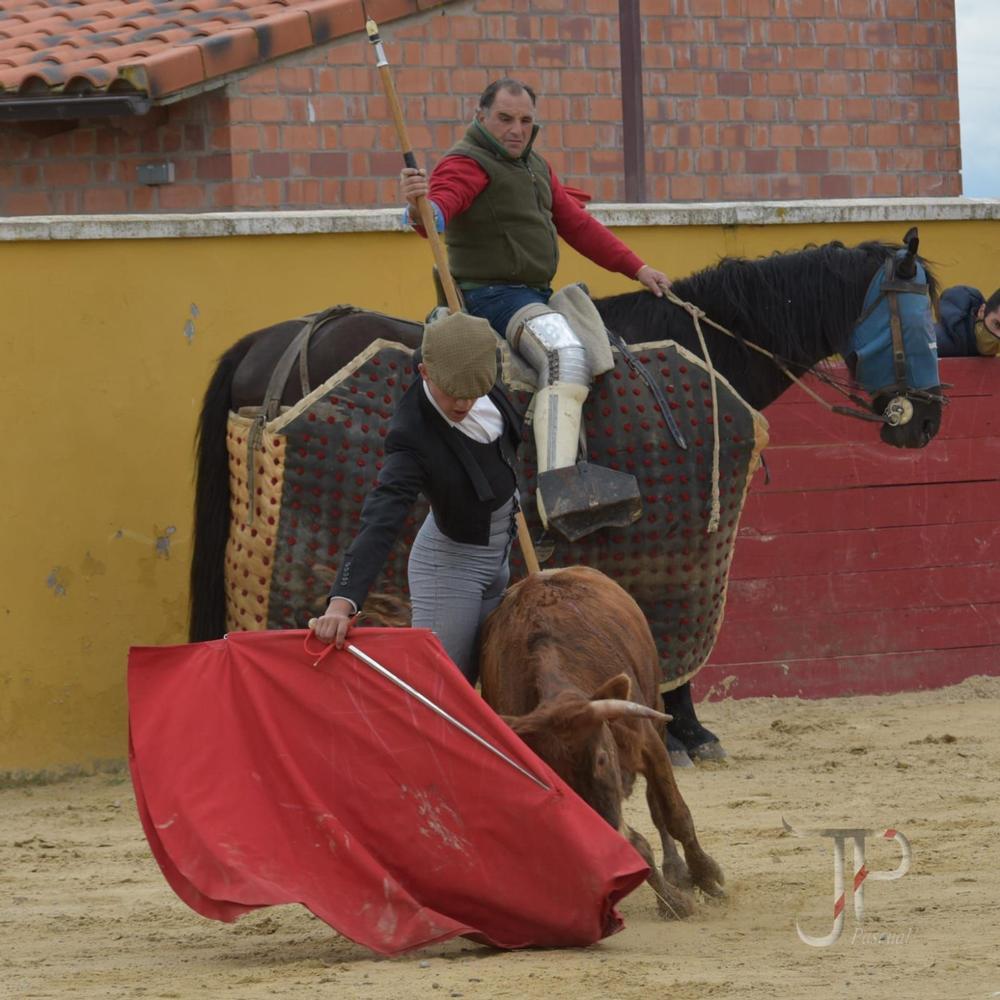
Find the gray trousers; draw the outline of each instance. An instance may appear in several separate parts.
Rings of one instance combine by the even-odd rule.
[[[412,609],[412,626],[432,629],[450,657],[473,685],[478,678],[478,639],[482,621],[499,603],[509,580],[509,556],[513,537],[516,532],[514,521],[516,506],[514,497],[492,515],[489,544],[483,546],[456,542],[442,534],[430,512],[418,532],[411,549],[408,564],[408,578]]]

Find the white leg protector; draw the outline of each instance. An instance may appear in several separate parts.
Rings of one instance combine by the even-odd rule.
[[[572,542],[604,526],[623,527],[640,518],[643,504],[634,475],[577,460],[583,404],[588,394],[592,374],[591,357],[565,316],[542,304],[529,304],[514,314],[505,332],[509,346],[537,372],[533,425],[538,461],[538,476],[535,495],[538,512],[545,529],[550,527]]]
[[[508,328],[508,342],[537,371],[539,388],[535,396],[533,424],[539,474],[552,470],[574,465],[578,455],[583,404],[589,392],[590,372],[585,349],[565,317],[542,306],[529,306],[515,314]],[[535,493],[539,514],[546,528],[547,519],[541,494]]]
[[[511,347],[535,369],[539,388],[561,382],[590,386],[591,374],[585,347],[564,316],[540,304],[531,304],[517,311],[510,320],[506,332],[506,338]]]
[[[539,390],[535,396],[533,424],[539,473],[572,465],[576,462],[579,450],[582,407],[587,397],[589,387],[566,383],[557,383]]]

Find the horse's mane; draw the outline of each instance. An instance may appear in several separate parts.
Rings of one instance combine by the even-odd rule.
[[[674,293],[702,309],[706,315],[741,337],[795,362],[842,353],[859,314],[868,283],[881,265],[898,250],[899,246],[870,240],[850,248],[838,241],[755,259],[728,257],[673,284]],[[635,343],[637,334],[674,325],[670,318],[680,310],[649,293],[637,292],[597,300],[598,307],[607,325]],[[931,297],[936,296],[937,284],[928,270]]]

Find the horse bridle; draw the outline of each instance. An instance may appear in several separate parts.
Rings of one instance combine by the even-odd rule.
[[[691,315],[711,372],[715,377],[701,328],[702,322],[766,357],[791,381],[822,406],[837,414],[895,427],[905,425],[914,415],[913,401],[948,403],[947,397],[940,393],[907,385],[907,359],[904,333],[898,298],[900,294],[928,294],[928,284],[916,280],[918,236],[914,227],[905,235],[906,250],[905,255],[887,260],[879,295],[865,309],[853,325],[852,336],[884,300],[888,301],[894,383],[870,391],[872,398],[885,394],[892,395],[881,414],[873,412],[869,403],[829,374],[814,366],[805,366],[788,360],[734,333],[708,317],[703,310],[667,289],[664,297]],[[793,366],[799,368],[802,374],[810,374],[845,397],[853,406],[834,405],[823,399],[790,370]]]
[[[883,395],[891,396],[880,419],[875,413],[870,415],[891,426],[905,425],[914,415],[913,401],[947,403],[947,398],[938,392],[909,385],[906,343],[900,295],[917,295],[925,299],[928,294],[928,283],[919,280],[917,254],[919,239],[917,229],[913,226],[902,239],[907,249],[886,261],[881,270],[872,280],[866,299],[879,279],[878,292],[854,324],[852,337],[856,337],[884,300],[887,304],[891,342],[893,383],[865,390],[874,398]]]

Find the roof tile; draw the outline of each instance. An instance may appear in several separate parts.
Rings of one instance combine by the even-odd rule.
[[[159,31],[149,35],[147,40],[150,42],[157,42],[168,43],[169,45],[184,44],[196,37],[197,32],[186,26],[179,26],[170,24],[162,27]]]
[[[306,12],[299,10],[293,10],[288,12],[271,15],[261,18],[263,23],[256,25],[261,60],[268,60],[293,51],[310,47],[313,43],[309,19]]]
[[[324,0],[309,0],[295,6],[308,14],[314,44],[321,44],[340,36],[363,30],[364,20],[359,3],[331,3]],[[401,1],[412,4],[412,0]]]
[[[0,0],[0,98],[23,95],[58,97],[65,89],[103,91],[131,87],[157,100],[202,82],[363,30],[363,17],[357,0],[131,0]],[[453,0],[379,0],[379,21],[389,21]]]
[[[204,80],[204,67],[200,49],[192,45],[177,45],[162,48],[157,53],[142,60],[124,66],[119,70],[120,76],[138,90],[146,93],[154,100],[197,84]]]
[[[31,21],[20,21],[0,22],[0,35],[13,39],[34,35],[42,37],[54,33],[60,33],[66,30],[69,20],[65,17],[50,17]]]
[[[193,44],[201,47],[206,79],[232,72],[255,64],[258,60],[258,45],[256,32],[250,28],[242,28],[234,30],[224,31],[195,40]]]

